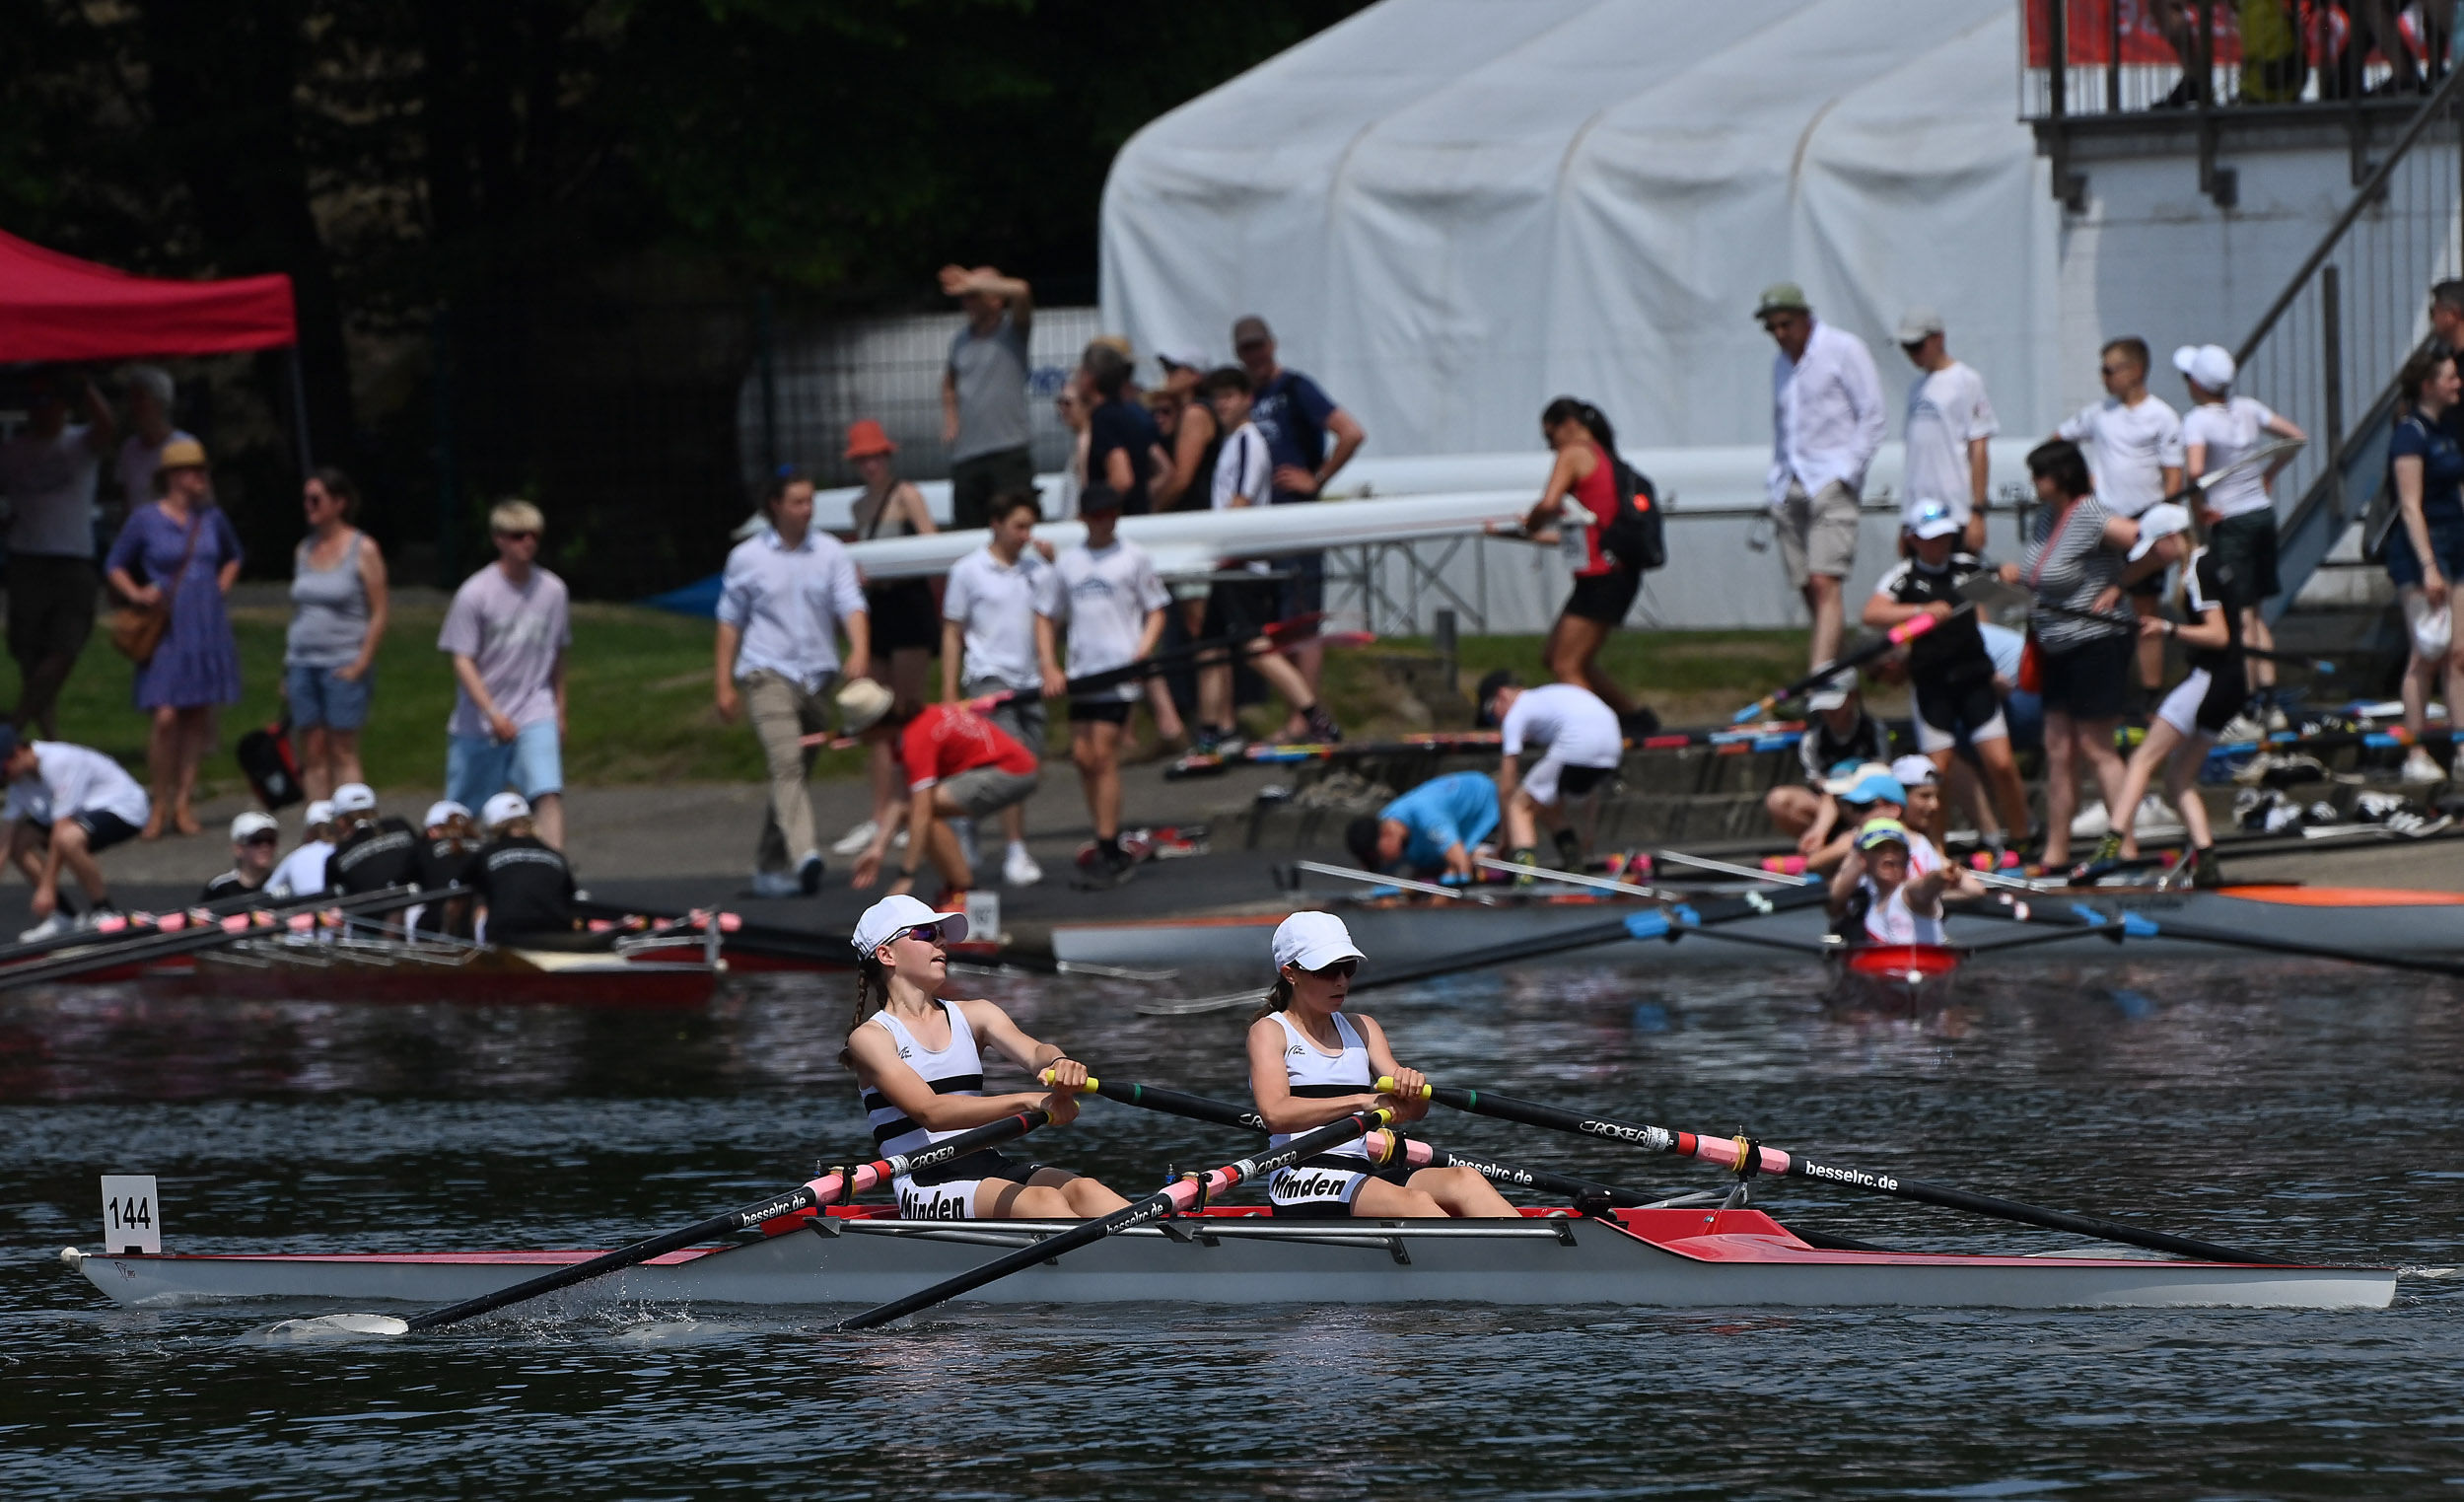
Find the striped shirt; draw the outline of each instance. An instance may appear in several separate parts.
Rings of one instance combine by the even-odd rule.
[[[2111,516],[2093,495],[2077,499],[2065,512],[2041,514],[2023,559],[2021,578],[2039,604],[2087,610],[2105,589],[2119,584],[2126,560],[2123,552],[2105,545],[2104,531]],[[2047,612],[2035,615],[2032,626],[2041,644],[2049,650],[2065,650],[2098,638],[2125,634],[2132,628],[2118,621],[2089,620]]]

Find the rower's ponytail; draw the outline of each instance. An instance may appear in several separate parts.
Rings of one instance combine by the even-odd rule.
[[[877,956],[868,955],[859,960],[854,1012],[847,1034],[851,1039],[858,1028],[862,1027],[871,1015],[886,1004],[888,974]],[[842,1066],[853,1069],[856,1062],[851,1047],[842,1047],[838,1057]]]
[[[1293,981],[1279,972],[1274,984],[1262,999],[1262,1004],[1250,1020],[1252,1024],[1289,1009],[1294,993]]]

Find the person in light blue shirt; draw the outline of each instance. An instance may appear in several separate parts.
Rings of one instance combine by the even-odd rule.
[[[1500,825],[1501,810],[1495,777],[1485,771],[1464,771],[1434,778],[1387,804],[1376,817],[1356,819],[1347,829],[1347,845],[1364,868],[1383,872],[1400,866],[1413,875],[1440,874],[1468,881],[1475,876],[1474,852]]]

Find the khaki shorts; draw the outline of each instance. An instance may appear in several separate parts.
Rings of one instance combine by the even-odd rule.
[[[967,817],[983,818],[1022,801],[1034,791],[1038,782],[1038,774],[1009,772],[993,766],[982,766],[944,781],[939,785]]]
[[[1787,497],[1777,516],[1777,538],[1791,588],[1802,590],[1813,573],[1844,579],[1853,572],[1860,523],[1860,501],[1845,484],[1833,481],[1809,498],[1800,483],[1792,479]]]

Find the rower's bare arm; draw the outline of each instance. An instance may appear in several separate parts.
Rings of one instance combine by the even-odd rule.
[[[937,1094],[897,1053],[897,1044],[885,1030],[867,1024],[856,1029],[847,1042],[862,1077],[912,1121],[932,1131],[961,1130],[986,1124],[1021,1111],[1044,1108],[1047,1097],[1043,1090],[977,1096]]]
[[[1382,1095],[1376,1098],[1378,1104],[1391,1107],[1401,1121],[1417,1120],[1426,1116],[1430,1103],[1423,1097],[1428,1078],[1420,1072],[1398,1063],[1379,1023],[1368,1015],[1352,1013],[1352,1021],[1361,1034],[1371,1061],[1373,1078],[1394,1080],[1397,1088],[1391,1096]]]
[[[1258,1113],[1271,1132],[1287,1133],[1310,1130],[1373,1105],[1377,1098],[1366,1089],[1358,1095],[1328,1098],[1302,1098],[1292,1095],[1284,1064],[1285,1031],[1271,1018],[1261,1018],[1250,1026],[1247,1042],[1253,1098]]]
[[[1083,1063],[1071,1058],[1059,1044],[1037,1040],[1025,1035],[1000,1006],[987,1000],[978,999],[959,1004],[979,1041],[989,1044],[1030,1074],[1040,1077],[1046,1069],[1054,1070],[1052,1085],[1071,1090],[1085,1083],[1088,1072]]]
[[[1869,595],[1863,611],[1862,623],[1869,629],[1886,630],[1901,624],[1917,615],[1929,612],[1929,607],[1904,604],[1884,594]]]
[[[1946,866],[1912,879],[1907,883],[1906,892],[1909,908],[1915,914],[1926,917],[1938,917],[1940,910],[1940,899],[1945,886],[1952,874]]]
[[[1844,913],[1864,872],[1862,852],[1852,850],[1831,877],[1828,899],[1828,910],[1834,918]]]

